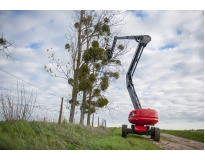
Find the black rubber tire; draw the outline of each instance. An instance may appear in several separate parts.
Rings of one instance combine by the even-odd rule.
[[[122,125],[122,137],[125,138],[126,138],[127,134],[127,125]]]
[[[132,130],[134,130],[134,125],[131,125]]]
[[[151,132],[154,132],[155,128],[156,127],[151,127]],[[154,135],[151,135],[151,139],[154,139]]]
[[[155,132],[154,141],[159,141],[160,139],[160,129],[159,128],[155,128]]]

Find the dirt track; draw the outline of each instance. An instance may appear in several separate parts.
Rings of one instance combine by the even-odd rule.
[[[159,146],[163,149],[166,150],[204,150],[204,143],[191,140],[183,138],[178,137],[171,135],[163,133],[160,133],[160,140],[161,141],[157,142],[150,138],[150,136],[143,136],[145,137],[150,141]]]

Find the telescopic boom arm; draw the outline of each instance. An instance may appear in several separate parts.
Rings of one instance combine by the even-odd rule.
[[[132,82],[132,77],[134,73],[140,58],[144,48],[151,40],[151,37],[147,35],[142,35],[140,36],[129,36],[119,37],[115,36],[114,39],[112,46],[110,49],[107,49],[108,57],[108,59],[111,59],[113,55],[114,49],[118,38],[119,39],[126,39],[131,40],[133,39],[137,41],[138,42],[138,46],[136,50],[133,58],[129,68],[127,72],[126,77],[127,88],[132,101],[133,105],[135,109],[139,109],[142,108],[136,93],[134,87],[133,83]]]

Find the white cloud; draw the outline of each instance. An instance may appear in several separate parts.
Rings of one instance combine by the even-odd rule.
[[[204,19],[204,11],[191,11],[187,10],[183,11],[163,11],[153,10],[151,11],[142,11],[143,17],[137,17],[136,11],[127,12],[126,20],[128,20],[127,24],[123,26],[123,31],[122,36],[137,35],[145,34],[150,35],[152,39],[143,52],[137,68],[133,77],[133,81],[138,97],[142,103],[142,107],[156,109],[159,114],[159,121],[158,125],[163,128],[171,128],[173,129],[183,127],[180,129],[199,128],[204,128],[204,46],[204,31],[203,27]],[[72,11],[23,11],[18,12],[10,11],[0,11],[0,22],[2,25],[5,38],[11,39],[15,41],[12,51],[14,51],[14,60],[6,60],[0,57],[0,68],[33,84],[42,89],[57,95],[56,97],[25,83],[24,84],[28,92],[33,88],[38,94],[38,101],[47,105],[41,107],[48,108],[56,118],[61,100],[60,97],[67,97],[71,90],[66,81],[66,80],[58,78],[51,78],[44,70],[44,65],[48,65],[48,54],[47,49],[53,48],[59,58],[64,61],[69,59],[64,47],[67,40],[64,36],[70,24]],[[107,120],[107,126],[120,126],[125,123],[129,124],[127,118],[130,111],[134,109],[126,87],[125,72],[121,77],[112,84],[106,94],[111,102],[113,102],[112,107],[115,107],[114,118],[112,121],[108,112],[100,111],[95,117],[95,121],[99,117]],[[0,72],[0,84],[15,91],[17,79],[1,71]],[[129,47],[133,47],[130,52],[123,56],[121,60],[127,69],[134,54],[137,44],[135,41],[129,40]],[[40,45],[35,49],[28,46],[35,43]],[[64,107],[64,116],[69,117],[69,112]],[[78,122],[78,117],[75,121]]]

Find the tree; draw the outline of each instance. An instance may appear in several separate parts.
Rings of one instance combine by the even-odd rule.
[[[36,104],[36,99],[37,95],[33,95],[33,90],[30,95],[25,94],[25,90],[23,84],[22,85],[20,89],[19,90],[18,83],[17,84],[17,94],[1,93],[0,98],[0,117],[5,120],[8,121],[19,121],[17,120],[24,121],[30,120],[32,119],[32,115],[37,107],[38,107]]]
[[[80,104],[78,98],[79,93],[83,93],[82,107],[83,106],[85,107],[86,96],[87,94],[87,89],[79,89],[79,84],[81,81],[81,84],[86,82],[86,77],[80,79],[80,69],[83,63],[82,56],[84,51],[89,49],[92,41],[97,39],[101,45],[104,41],[109,41],[118,31],[113,28],[121,24],[122,18],[116,17],[124,12],[118,11],[88,11],[81,10],[79,11],[75,11],[75,14],[73,18],[73,22],[70,27],[66,37],[69,43],[65,44],[65,48],[68,52],[70,56],[70,60],[63,68],[63,62],[61,62],[55,58],[55,52],[51,53],[49,57],[50,58],[50,62],[55,70],[63,74],[63,76],[54,74],[51,69],[46,66],[43,68],[52,76],[65,78],[70,86],[72,87],[72,91],[71,98],[69,101],[70,105],[70,112],[69,123],[73,123],[74,120],[75,106]],[[114,56],[116,57],[125,53],[120,52]],[[84,76],[92,76],[88,74]],[[83,113],[83,111],[80,112]],[[89,83],[88,86],[89,88]]]
[[[11,58],[12,58],[11,55],[12,55],[9,51],[9,49],[8,51],[9,47],[13,45],[13,42],[6,40],[3,36],[2,26],[0,24],[0,53],[3,53],[4,56],[6,56],[6,59],[10,57]]]
[[[86,101],[83,100],[82,104],[83,104],[85,103],[86,108],[83,108],[83,105],[82,105],[81,110],[87,110],[83,113],[81,111],[81,115],[82,114],[87,113],[87,125],[90,125],[90,115],[96,112],[96,107],[101,108],[107,105],[109,102],[105,96],[103,94],[107,89],[109,87],[109,83],[112,78],[116,79],[120,78],[118,72],[113,72],[105,70],[104,71],[104,67],[109,64],[118,62],[116,66],[121,66],[120,60],[116,60],[112,61],[108,60],[107,57],[106,50],[103,50],[105,49],[99,47],[99,43],[96,40],[92,42],[92,47],[86,50],[85,51],[83,55],[83,60],[86,65],[86,71],[87,72],[83,72],[85,69],[82,69],[82,71],[80,71],[87,74],[81,74],[83,77],[79,84],[79,89],[88,92],[88,97]]]

